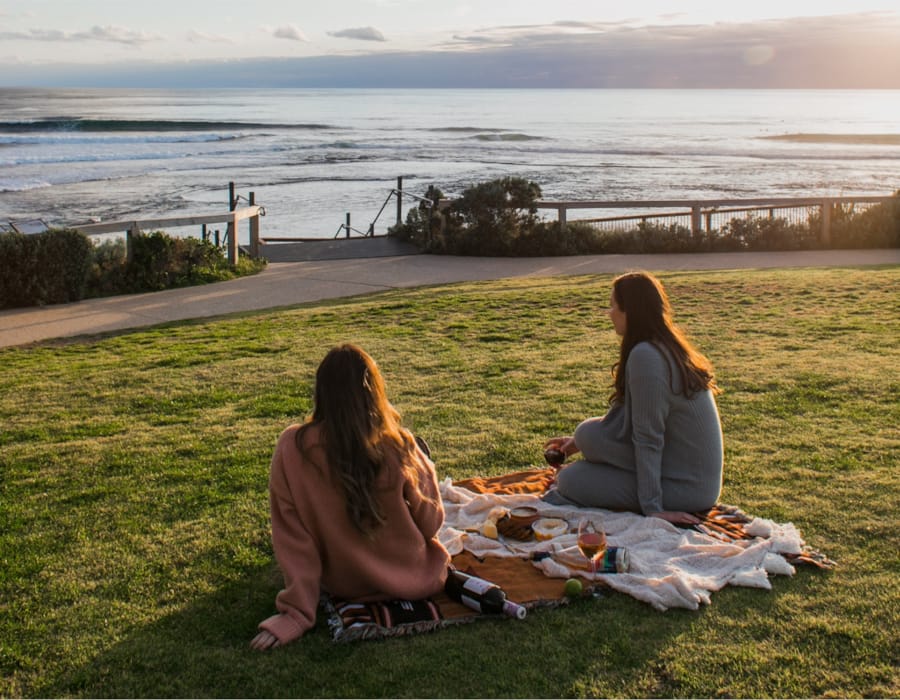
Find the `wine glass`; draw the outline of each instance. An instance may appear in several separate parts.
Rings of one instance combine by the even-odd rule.
[[[596,567],[597,561],[603,557],[606,551],[607,545],[605,533],[601,530],[597,531],[592,521],[585,519],[580,519],[578,527],[578,535],[577,544],[581,552],[590,561],[592,577],[596,576]]]
[[[565,453],[556,446],[548,447],[544,452],[544,457],[549,466],[558,471],[562,466],[565,461]]]
[[[548,479],[547,488],[555,483],[558,474],[566,457],[563,451],[557,446],[555,445],[548,448],[544,451],[544,457],[549,466],[553,469],[552,476]]]

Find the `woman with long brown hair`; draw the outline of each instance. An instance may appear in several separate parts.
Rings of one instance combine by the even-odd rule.
[[[374,360],[358,346],[346,343],[328,352],[316,373],[313,414],[305,423],[288,427],[280,436],[272,460],[269,482],[273,548],[286,584],[275,600],[278,613],[263,621],[251,647],[265,650],[295,640],[313,625],[321,591],[349,601],[427,598],[443,589],[450,557],[436,537],[444,517],[434,465],[414,438],[401,424],[401,417],[386,397],[383,378]]]
[[[646,272],[632,272],[617,277],[613,283],[608,314],[621,343],[618,362],[613,366],[614,381],[609,410],[605,416],[587,419],[576,428],[573,436],[550,439],[546,446],[558,448],[567,456],[580,452],[583,458],[564,467],[558,475],[556,488],[545,496],[547,501],[638,512],[673,522],[689,524],[699,522],[694,513],[714,506],[722,489],[723,441],[715,395],[719,392],[710,362],[691,343],[673,321],[668,297],[660,281]]]

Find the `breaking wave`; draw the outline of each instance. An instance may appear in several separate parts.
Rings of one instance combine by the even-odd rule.
[[[238,130],[284,129],[299,130],[325,130],[340,128],[328,124],[308,123],[286,124],[232,121],[188,120],[138,120],[90,119],[63,117],[52,117],[36,120],[0,121],[0,132],[12,133],[59,132],[156,132]]]

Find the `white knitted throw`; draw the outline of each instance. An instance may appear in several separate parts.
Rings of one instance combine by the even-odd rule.
[[[710,602],[710,593],[729,585],[771,589],[769,574],[794,575],[794,567],[780,554],[799,554],[804,542],[792,523],[778,524],[768,520],[756,518],[744,528],[755,539],[729,542],[688,529],[682,529],[658,518],[605,510],[550,505],[531,495],[476,494],[445,479],[439,486],[445,511],[445,522],[439,534],[440,540],[453,556],[465,550],[479,557],[489,556],[530,558],[533,552],[551,552],[553,556],[532,562],[549,577],[566,578],[576,575],[591,580],[591,574],[576,545],[577,534],[571,533],[546,541],[521,542],[504,538],[492,539],[479,534],[481,526],[494,508],[537,507],[542,517],[565,518],[574,528],[582,517],[603,528],[610,546],[625,547],[629,560],[628,573],[596,574],[596,580],[662,610],[673,608],[695,609]]]

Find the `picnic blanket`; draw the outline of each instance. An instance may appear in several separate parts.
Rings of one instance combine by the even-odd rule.
[[[451,554],[454,567],[498,584],[511,599],[530,609],[567,604],[563,583],[570,577],[580,578],[588,592],[617,591],[645,602],[661,611],[673,608],[697,609],[710,601],[710,594],[728,585],[771,589],[770,575],[793,575],[798,564],[830,569],[835,563],[808,546],[794,525],[750,516],[735,507],[721,504],[699,515],[703,522],[690,528],[678,527],[660,519],[624,512],[551,505],[539,499],[553,481],[553,469],[533,469],[494,477],[480,477],[454,482],[447,478],[439,485],[446,518],[438,537]],[[415,633],[487,618],[440,593],[427,601],[394,601],[364,604],[322,599],[334,641],[349,641]],[[592,574],[576,545],[577,535],[571,531],[547,541],[518,541],[500,535],[497,539],[480,535],[482,523],[493,513],[521,506],[537,507],[542,516],[565,519],[573,529],[583,517],[603,526],[609,546],[624,547],[630,559],[627,572]]]

